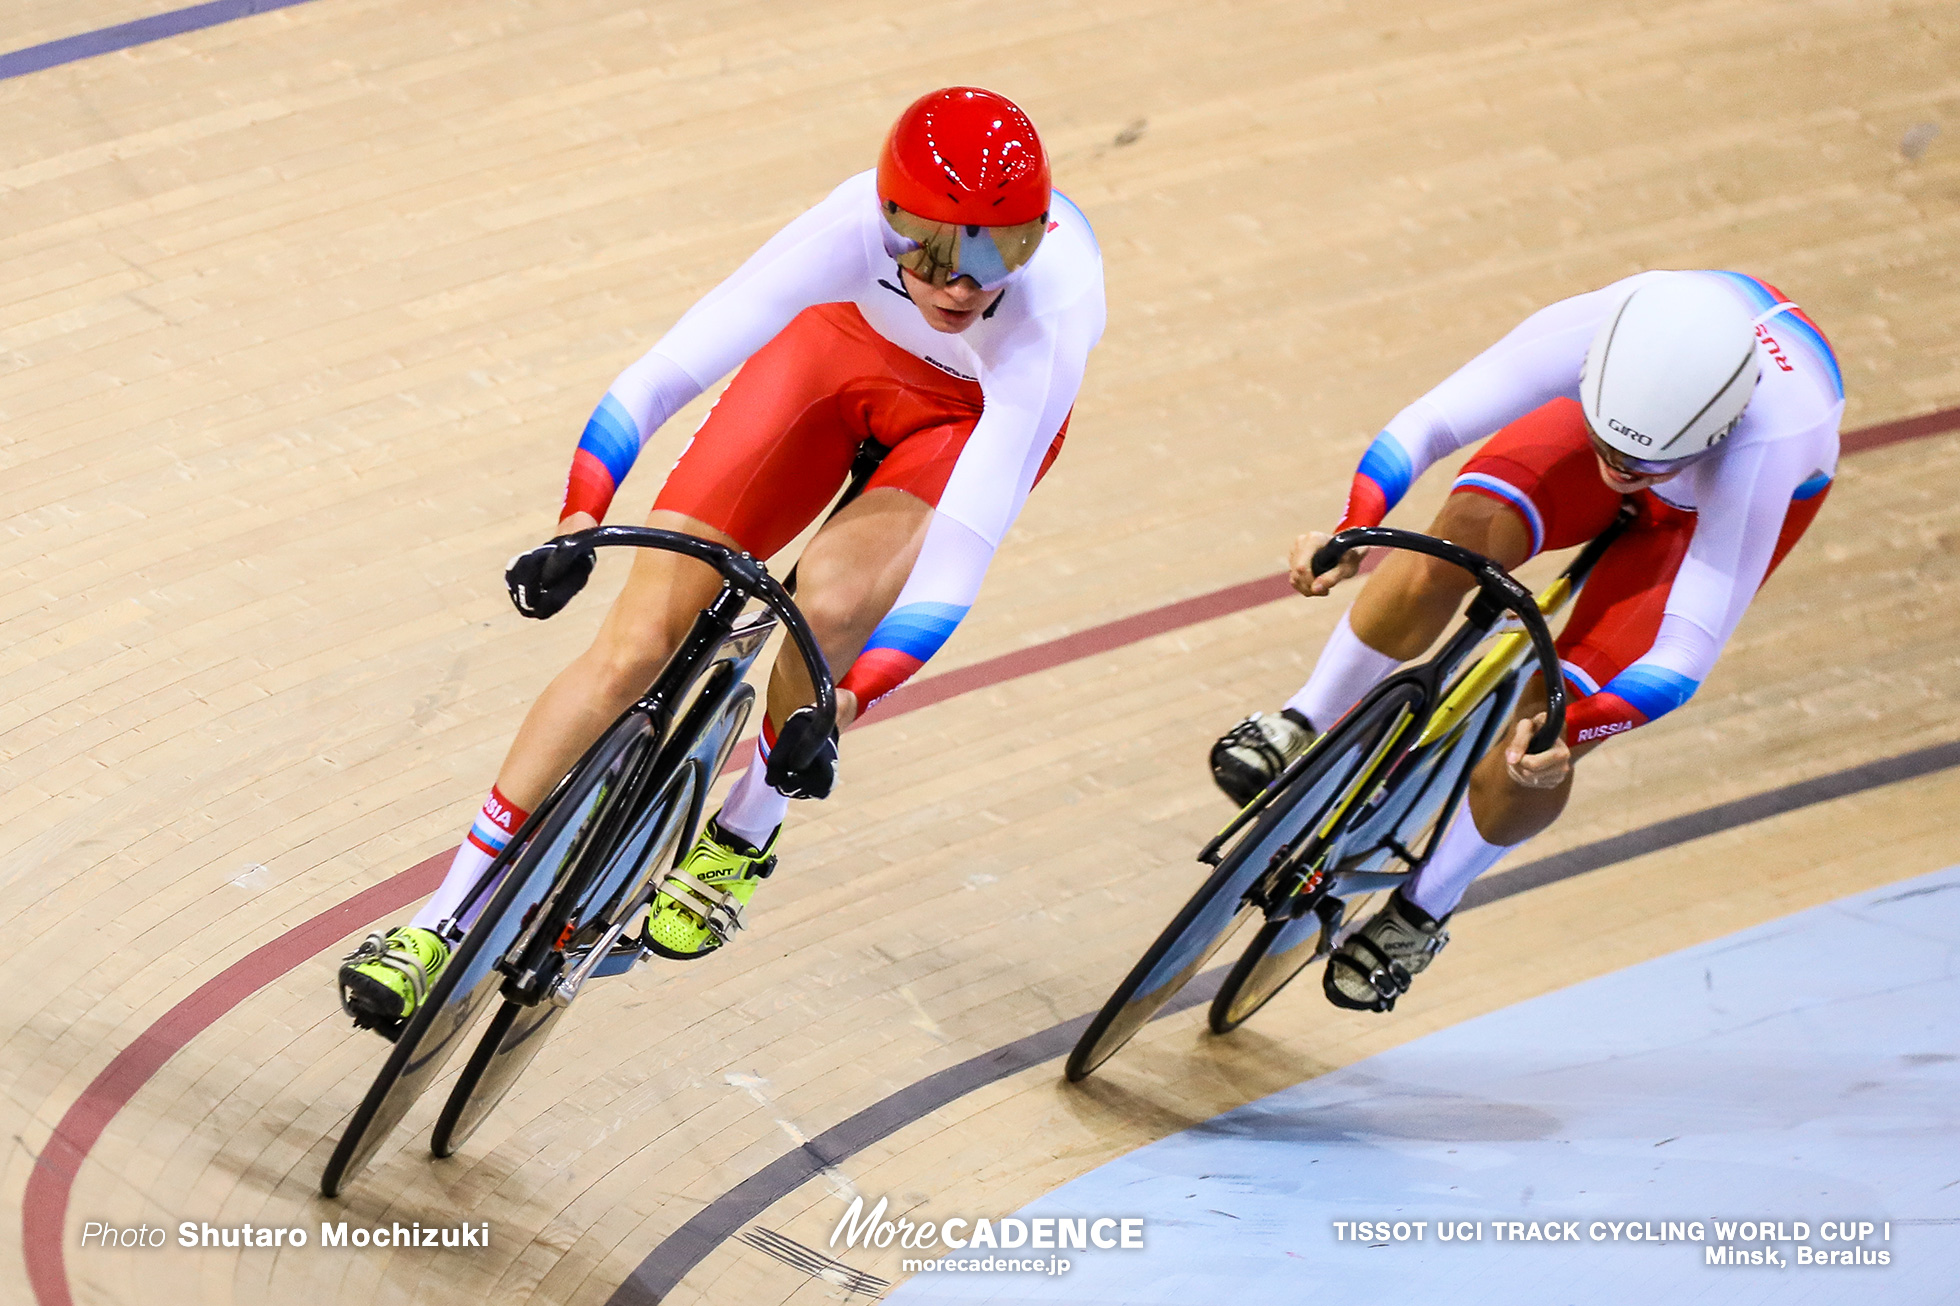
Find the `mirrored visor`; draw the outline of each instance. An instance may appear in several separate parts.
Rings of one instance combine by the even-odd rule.
[[[887,229],[887,250],[900,265],[934,285],[945,285],[961,276],[973,279],[981,288],[991,290],[1004,284],[1030,260],[1046,232],[1046,213],[1036,220],[1008,226],[963,225],[926,220],[888,203],[880,206]]]
[[[1623,476],[1640,477],[1671,475],[1705,458],[1720,448],[1719,444],[1712,444],[1690,456],[1666,461],[1641,459],[1627,454],[1609,445],[1599,437],[1588,421],[1587,430],[1594,452],[1611,469]]]

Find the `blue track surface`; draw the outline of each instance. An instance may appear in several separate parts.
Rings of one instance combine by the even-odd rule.
[[[1016,1214],[1146,1216],[1143,1252],[1063,1252],[1075,1265],[1064,1277],[932,1272],[910,1279],[888,1299],[900,1306],[947,1302],[1264,1303],[1399,1301],[1467,1303],[1929,1303],[1956,1300],[1960,1229],[1960,867],[1772,922],[1473,1020],[1236,1110],[1095,1170]],[[1824,1220],[1892,1221],[1885,1267],[1721,1267],[1705,1264],[1715,1219],[1806,1221],[1814,1247]],[[1592,1221],[1704,1221],[1702,1239],[1667,1243],[1590,1240]],[[1337,1240],[1334,1221],[1430,1221],[1424,1241]],[[1491,1222],[1577,1221],[1581,1242],[1496,1242]],[[1483,1242],[1437,1242],[1436,1221],[1483,1225]],[[1795,1260],[1795,1241],[1734,1243]],[[1313,985],[1280,1000],[1312,1001]],[[1447,982],[1447,955],[1430,983]]]

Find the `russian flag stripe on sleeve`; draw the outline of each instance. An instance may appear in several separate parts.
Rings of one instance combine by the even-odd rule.
[[[866,708],[909,679],[946,641],[969,609],[965,606],[940,602],[917,602],[895,609],[878,624],[865,648],[837,685],[855,695]]]
[[[963,606],[937,602],[921,602],[907,605],[888,614],[878,625],[867,642],[866,652],[887,649],[902,653],[922,663],[930,658],[947,640],[969,609]]]
[[[602,521],[618,487],[636,461],[641,446],[634,424],[618,400],[608,393],[588,421],[575,451],[559,520],[583,511]]]
[[[578,448],[590,453],[602,463],[613,479],[615,487],[623,481],[637,459],[641,445],[636,429],[623,407],[613,395],[607,394],[592,415],[581,436]]]
[[[1384,431],[1369,446],[1353,478],[1344,512],[1336,531],[1357,526],[1377,526],[1406,492],[1413,478],[1412,464],[1406,452],[1394,438]]]
[[[1601,740],[1647,723],[1684,704],[1698,688],[1698,682],[1669,669],[1635,664],[1612,677],[1606,684],[1572,703],[1567,713],[1565,737],[1569,745]],[[1568,663],[1566,669],[1574,684],[1584,689],[1588,680]]]
[[[1384,431],[1372,441],[1358,468],[1358,474],[1372,480],[1381,490],[1387,506],[1391,509],[1406,493],[1412,480],[1412,464],[1407,453],[1393,437]]]
[[[1697,690],[1698,682],[1673,671],[1636,663],[1616,675],[1603,686],[1601,692],[1614,694],[1643,715],[1646,721],[1651,721],[1684,704]]]
[[[1764,324],[1771,332],[1780,331],[1795,337],[1803,349],[1816,359],[1841,400],[1844,394],[1841,370],[1834,351],[1821,331],[1800,307],[1794,306]],[[1723,279],[1740,292],[1755,313],[1762,313],[1774,307],[1783,297],[1772,287],[1758,278],[1730,271],[1711,271],[1712,275]]]

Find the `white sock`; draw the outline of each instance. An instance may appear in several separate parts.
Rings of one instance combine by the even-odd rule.
[[[453,916],[482,873],[529,814],[515,807],[494,787],[478,814],[435,895],[412,917],[411,926],[434,931],[440,922]],[[486,904],[487,899],[474,905],[473,913]]]
[[[790,800],[766,782],[767,745],[759,735],[756,744],[756,751],[747,768],[730,792],[715,820],[721,828],[759,848],[763,847],[785,818]]]
[[[1399,666],[1400,660],[1367,646],[1354,632],[1345,612],[1328,640],[1306,684],[1284,706],[1303,714],[1317,731],[1323,731],[1335,724],[1371,689]]]
[[[1467,799],[1462,804],[1432,858],[1413,879],[1402,886],[1403,897],[1439,921],[1454,910],[1473,881],[1519,845],[1495,845],[1486,841],[1477,830]]]
[[[445,878],[435,894],[413,917],[410,924],[415,927],[434,931],[440,922],[451,917],[494,856],[466,840],[457,850]]]

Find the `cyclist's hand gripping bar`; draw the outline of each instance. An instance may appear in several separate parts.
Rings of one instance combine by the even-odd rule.
[[[732,589],[759,600],[777,615],[807,668],[817,696],[811,717],[794,733],[787,728],[771,756],[771,771],[776,771],[779,757],[786,772],[801,772],[832,739],[836,715],[835,691],[828,664],[803,616],[781,584],[755,559],[721,544],[676,532],[643,527],[601,526],[561,537],[515,558],[506,574],[514,602],[525,615],[548,616],[562,608],[591,572],[595,548],[613,546],[651,548],[680,554],[710,565]],[[527,598],[540,596],[537,587],[547,574],[554,578],[576,575],[570,593],[548,595],[558,600],[546,612],[525,607]],[[520,595],[519,586],[535,572],[540,579],[528,595]]]
[[[545,620],[555,615],[583,588],[593,570],[594,558],[592,550],[577,543],[576,537],[561,537],[511,558],[505,573],[507,589],[514,605],[523,616]]]
[[[1530,638],[1543,676],[1547,695],[1546,722],[1533,735],[1528,750],[1534,754],[1548,750],[1563,732],[1566,703],[1563,674],[1548,627],[1533,596],[1495,561],[1448,541],[1410,531],[1384,527],[1359,527],[1341,531],[1314,553],[1311,563],[1315,576],[1334,568],[1348,551],[1361,547],[1382,546],[1423,553],[1460,567],[1472,575],[1485,599],[1517,615]]]

